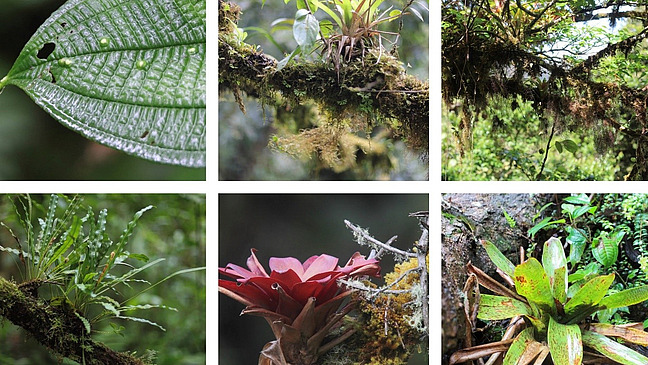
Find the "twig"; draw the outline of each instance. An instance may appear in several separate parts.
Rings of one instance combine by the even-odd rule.
[[[378,240],[369,235],[366,231],[350,222],[348,220],[344,220],[344,222],[350,230],[351,229],[355,233],[357,237],[360,237],[374,245],[384,250],[386,250],[394,254],[411,258],[417,257],[417,254],[412,252],[404,251],[389,245]],[[395,240],[396,236],[395,236],[387,242],[389,243],[394,240]]]
[[[536,177],[536,180],[539,180],[544,170],[548,155],[550,147],[551,142],[554,135],[556,122],[555,124],[555,121],[552,126],[551,132],[548,140],[542,165],[540,170]]]
[[[423,229],[417,245],[417,257],[418,267],[420,274],[420,286],[423,290],[422,300],[423,324],[424,322],[425,331],[427,332],[429,328],[429,309],[428,305],[429,301],[429,289],[428,282],[427,257],[429,246],[429,233],[427,227],[429,227],[429,214],[421,225]]]
[[[429,212],[423,211],[410,214],[410,215],[419,219],[421,229],[422,233],[417,243],[414,244],[415,248],[415,252],[404,251],[391,246],[391,244],[396,238],[396,236],[392,237],[387,243],[383,243],[369,235],[367,231],[353,224],[347,220],[343,222],[353,231],[359,244],[368,244],[376,246],[380,249],[378,254],[374,255],[375,250],[370,257],[379,257],[384,250],[396,255],[412,258],[417,258],[417,267],[408,270],[404,272],[390,284],[381,288],[371,288],[358,281],[353,281],[341,279],[339,282],[347,286],[370,294],[368,298],[370,300],[379,294],[395,295],[402,294],[410,294],[414,299],[411,303],[421,307],[422,319],[425,334],[429,331],[428,305],[429,301],[428,274],[427,269],[427,258],[429,242],[429,235],[428,231],[429,223]],[[396,290],[388,289],[402,282],[406,277],[415,272],[419,272],[419,283],[415,286],[408,289]]]

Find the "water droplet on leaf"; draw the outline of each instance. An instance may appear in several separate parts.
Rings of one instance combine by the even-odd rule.
[[[101,47],[107,47],[110,43],[110,39],[104,37],[100,39],[99,43]]]
[[[71,59],[67,58],[63,58],[58,61],[58,64],[63,67],[68,67],[72,65],[73,63],[73,61]]]
[[[148,62],[144,60],[138,60],[136,64],[136,68],[143,70],[147,68],[148,64]]]
[[[191,54],[195,54],[197,51],[198,50],[194,47],[190,47],[188,50],[188,53]]]

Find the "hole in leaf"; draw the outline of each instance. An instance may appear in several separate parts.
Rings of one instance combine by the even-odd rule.
[[[144,132],[140,137],[142,139],[144,139],[149,133],[149,131],[148,130]]]
[[[50,42],[44,44],[42,48],[38,51],[37,56],[39,59],[43,59],[43,60],[47,59],[48,56],[52,54],[55,48],[55,44]]]
[[[68,25],[67,24],[66,22],[62,22],[61,25],[62,28],[64,28]]]

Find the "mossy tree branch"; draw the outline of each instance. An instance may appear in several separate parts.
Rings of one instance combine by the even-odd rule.
[[[33,296],[34,290],[22,290],[18,285],[0,277],[0,315],[28,332],[33,338],[56,354],[81,363],[99,365],[144,365],[143,361],[128,354],[114,351],[103,344],[92,340],[86,332],[85,326],[70,307],[62,306],[53,306],[44,301]]]
[[[632,147],[635,151],[636,162],[632,163],[632,172],[623,177],[628,180],[648,180],[648,166],[643,166],[643,161],[647,161],[648,141],[645,137],[648,124],[648,87],[640,87],[602,77],[598,69],[602,61],[611,57],[626,56],[637,51],[648,37],[648,27],[635,34],[588,55],[582,62],[571,61],[556,54],[560,49],[540,52],[536,51],[542,42],[550,44],[548,40],[541,41],[529,36],[513,40],[491,35],[474,25],[481,21],[492,22],[490,14],[490,3],[486,1],[475,2],[475,11],[465,12],[466,18],[455,17],[453,11],[454,1],[444,1],[443,20],[452,25],[444,30],[443,39],[442,70],[444,101],[454,110],[461,105],[461,142],[460,151],[471,148],[471,117],[480,113],[490,97],[494,95],[508,96],[519,95],[526,101],[531,101],[539,115],[551,115],[558,124],[557,132],[567,130],[582,130],[593,137],[599,150],[603,151],[614,147],[618,148],[617,137],[623,135],[625,152]],[[641,20],[645,18],[645,13],[630,14],[626,12],[622,15]],[[626,4],[616,1],[602,4],[601,9]],[[574,16],[598,9],[594,7],[575,11]],[[547,24],[551,27],[557,26],[547,18]],[[464,103],[474,108],[463,108]]]
[[[428,147],[429,125],[429,84],[407,74],[394,56],[376,50],[368,51],[364,55],[340,66],[339,74],[327,62],[291,62],[281,70],[277,70],[277,63],[275,59],[238,40],[234,34],[240,9],[230,2],[227,7],[223,1],[219,0],[219,87],[221,91],[229,90],[233,92],[242,110],[241,91],[268,104],[276,103],[278,94],[290,102],[299,103],[306,99],[314,100],[333,119],[338,118],[342,119],[350,115],[371,114],[390,121],[384,124],[403,137],[411,147],[426,151]]]

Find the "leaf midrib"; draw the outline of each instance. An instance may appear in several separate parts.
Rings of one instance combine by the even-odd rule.
[[[57,61],[63,58],[70,57],[79,57],[91,55],[97,55],[107,53],[123,52],[132,51],[141,51],[158,50],[168,48],[197,45],[206,45],[206,40],[205,42],[183,43],[174,44],[157,46],[152,47],[132,48],[102,50],[94,52],[87,52],[71,55],[64,55],[60,58],[55,58],[51,60],[45,59],[47,60],[38,61],[37,63],[29,64],[30,67],[36,67],[48,64],[48,63]],[[28,68],[17,69],[17,75],[21,74],[28,70]],[[196,55],[201,55],[204,61],[206,55],[202,54],[196,53]],[[10,72],[7,76],[12,80],[12,73]],[[33,57],[37,59],[39,58]]]
[[[19,87],[23,88],[28,93],[31,91],[28,87],[29,84],[43,82],[52,86],[59,89],[64,90],[73,94],[78,95],[89,98],[95,100],[106,102],[110,102],[122,104],[127,105],[151,108],[178,109],[206,109],[206,105],[204,106],[173,106],[165,105],[143,104],[118,100],[107,99],[76,92],[45,80],[41,79],[32,80],[28,83],[14,83],[10,82],[7,84],[12,84]],[[21,81],[26,79],[18,79]]]

